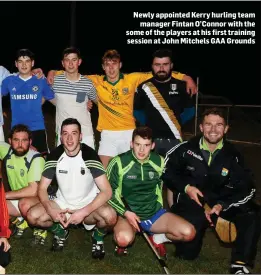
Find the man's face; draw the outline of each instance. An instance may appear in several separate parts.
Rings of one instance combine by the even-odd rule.
[[[137,135],[132,143],[131,141],[131,147],[133,150],[135,156],[138,160],[142,161],[146,160],[149,156],[150,155],[150,151],[155,148],[155,143],[148,139],[143,139],[142,137],[138,136]]]
[[[163,82],[169,79],[171,76],[173,66],[173,62],[172,64],[171,61],[169,57],[165,57],[161,58],[155,57],[153,60],[152,67],[152,71],[153,75],[158,81]]]
[[[78,69],[82,62],[82,59],[79,58],[77,54],[73,53],[72,53],[65,56],[64,57],[62,61],[62,64],[66,72],[71,73],[78,73]]]
[[[120,71],[122,64],[119,59],[105,59],[105,60],[102,66],[109,81],[110,79],[113,80],[118,79]]]
[[[22,156],[26,155],[29,150],[30,146],[32,141],[29,138],[29,136],[27,132],[18,132],[14,133],[12,138],[9,138],[9,143],[16,156]]]
[[[16,62],[15,60],[15,66],[16,66],[18,70],[21,75],[27,75],[31,73],[32,68],[34,65],[34,61],[32,60],[27,56],[21,56],[21,58],[20,56]]]
[[[200,124],[200,129],[206,141],[211,144],[218,144],[218,142],[222,139],[224,135],[227,131],[228,130],[228,126],[225,123],[224,119],[222,118],[218,115],[211,114],[207,116],[206,115],[202,124]]]
[[[61,134],[61,142],[64,146],[65,150],[68,155],[72,155],[76,154],[79,149],[80,145],[80,142],[82,138],[82,134],[81,134],[77,125],[75,124],[70,124],[72,125],[67,125],[63,126]]]

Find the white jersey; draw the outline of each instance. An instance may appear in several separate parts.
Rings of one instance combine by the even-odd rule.
[[[56,102],[56,133],[60,133],[62,123],[65,119],[70,118],[74,118],[78,120],[82,128],[82,132],[83,136],[93,136],[93,131],[90,113],[87,109],[87,104],[88,100],[97,101],[97,95],[96,90],[91,80],[81,75],[78,81],[71,81],[66,78],[65,74],[62,74],[55,77],[52,87],[55,94]]]
[[[99,190],[95,182],[95,178],[105,174],[104,168],[96,152],[91,148],[85,144],[81,143],[81,149],[77,155],[72,158],[65,153],[63,145],[59,146],[48,155],[42,175],[47,178],[52,179],[56,175],[58,186],[57,195],[56,193],[57,198],[69,205],[72,206],[72,209],[81,208],[92,202],[99,192]]]

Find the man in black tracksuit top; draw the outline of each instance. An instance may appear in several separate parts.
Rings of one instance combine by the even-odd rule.
[[[220,110],[215,108],[204,111],[203,120],[200,125],[200,129],[203,134],[203,137],[196,137],[173,148],[167,155],[165,159],[166,169],[162,177],[165,184],[173,191],[177,191],[171,211],[185,218],[195,226],[197,233],[193,241],[185,243],[178,243],[176,246],[176,256],[184,259],[191,260],[195,259],[200,252],[205,231],[211,221],[211,214],[216,214],[227,220],[234,222],[237,229],[237,237],[232,249],[230,272],[240,274],[249,273],[245,265],[252,266],[257,252],[257,245],[260,234],[260,207],[253,202],[253,198],[255,190],[251,174],[248,170],[244,168],[243,158],[233,145],[228,142],[223,140],[224,135],[227,131],[228,127],[225,122],[224,116]],[[211,211],[204,211],[203,205],[203,201],[207,203],[211,207]]]

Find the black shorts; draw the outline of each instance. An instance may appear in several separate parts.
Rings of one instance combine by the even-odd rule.
[[[37,150],[37,151],[43,155],[45,155],[49,153],[49,148],[48,148],[46,132],[45,130],[35,130],[37,131],[32,131],[32,146],[34,146]]]

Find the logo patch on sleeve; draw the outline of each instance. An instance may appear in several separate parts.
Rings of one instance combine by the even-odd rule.
[[[225,169],[227,168],[222,168],[221,176],[222,175],[223,176],[227,176],[229,171],[230,170]]]

